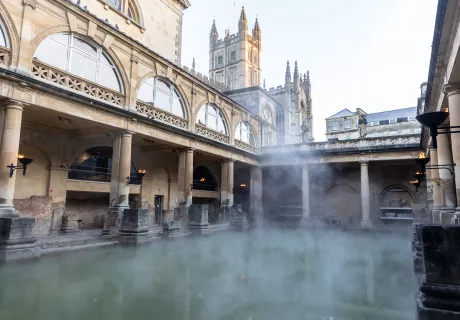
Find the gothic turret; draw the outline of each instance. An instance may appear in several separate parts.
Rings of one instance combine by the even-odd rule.
[[[210,49],[212,49],[216,47],[218,42],[218,33],[215,20],[213,20],[213,22],[210,34]]]
[[[311,85],[309,72],[308,70],[306,74],[304,74],[304,89],[306,93],[307,99],[307,100],[311,99]]]
[[[258,20],[258,18],[256,18],[255,24],[253,30],[253,38],[258,41],[258,45],[259,49],[261,49],[262,43],[262,34]]]
[[[242,10],[240,15],[239,24],[239,32],[241,35],[246,33],[248,30],[248,21],[246,15],[245,9],[243,5]]]
[[[288,60],[287,63],[285,78],[285,90],[287,94],[290,94],[291,90],[291,74],[289,62]]]
[[[293,82],[293,93],[296,94],[298,93],[300,88],[299,83],[299,74],[297,61],[295,61],[294,75]]]

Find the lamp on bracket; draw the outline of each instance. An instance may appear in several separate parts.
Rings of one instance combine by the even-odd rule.
[[[6,167],[10,169],[10,175],[9,173],[10,178],[12,177],[15,170],[19,169],[23,169],[23,175],[26,175],[26,170],[28,165],[33,162],[33,159],[29,158],[27,158],[23,155],[22,154],[18,154],[17,159],[18,157],[18,161],[23,165],[16,165],[16,166],[12,163]]]

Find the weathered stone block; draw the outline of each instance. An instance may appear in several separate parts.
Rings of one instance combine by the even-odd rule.
[[[428,206],[425,204],[413,204],[412,207],[413,218],[414,218],[413,222],[416,223],[423,223],[425,224],[430,223],[429,210]]]
[[[127,244],[139,244],[148,241],[147,235],[149,234],[149,228],[148,223],[149,211],[146,209],[141,209],[125,209],[121,220],[119,232],[120,238],[120,243]]]
[[[163,231],[166,233],[180,232],[181,228],[181,224],[180,221],[170,221],[163,223]]]
[[[61,232],[66,233],[74,233],[79,231],[79,227],[78,218],[76,215],[72,214],[65,214],[63,215],[62,216],[62,221]]]
[[[7,261],[34,258],[40,256],[40,250],[36,244],[36,240],[32,235],[32,233],[35,222],[35,218],[13,217],[0,217],[0,264]]]
[[[118,234],[118,230],[123,213],[123,211],[128,208],[120,207],[111,207],[113,208],[109,208],[109,210],[106,214],[104,220],[104,226],[102,232],[103,235],[116,234]]]

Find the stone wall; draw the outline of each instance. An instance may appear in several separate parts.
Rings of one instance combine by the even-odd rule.
[[[91,193],[82,193],[69,191],[67,194],[67,198],[65,210],[67,214],[75,214],[81,222],[79,226],[83,229],[103,228],[104,215],[108,212],[109,198],[109,194]]]
[[[53,213],[52,202],[50,197],[42,196],[33,196],[26,199],[15,199],[14,204],[15,208],[25,217],[32,217],[36,219],[35,225],[33,231],[33,236],[39,236],[48,235],[51,230],[53,218]]]

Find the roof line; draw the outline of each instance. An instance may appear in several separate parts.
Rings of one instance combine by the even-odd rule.
[[[369,113],[366,115],[372,115],[376,114],[389,112],[402,110],[416,108],[414,109],[418,108],[416,106],[414,107],[409,107],[396,109],[381,111],[373,113]]]

